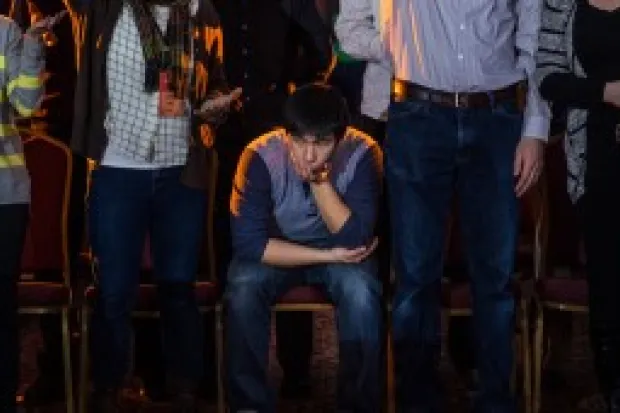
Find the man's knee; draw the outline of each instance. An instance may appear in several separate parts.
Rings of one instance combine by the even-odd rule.
[[[270,278],[268,268],[264,265],[260,263],[250,263],[233,261],[230,266],[228,273],[228,278],[225,297],[225,301],[228,312],[241,314],[254,313],[258,307],[269,306],[272,299],[271,285],[274,284]]]
[[[372,271],[368,271],[360,266],[350,265],[345,270],[330,274],[333,279],[332,286],[339,316],[339,337],[341,344],[347,342],[364,342],[373,343],[378,342],[381,329],[381,284]]]
[[[350,265],[343,268],[335,278],[334,283],[334,287],[338,292],[338,306],[345,306],[356,314],[373,314],[380,312],[380,302],[382,290],[381,284],[376,275],[376,272],[365,266],[357,265]]]

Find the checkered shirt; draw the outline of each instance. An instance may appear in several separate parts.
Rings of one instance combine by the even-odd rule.
[[[108,145],[117,153],[132,160],[151,163],[162,167],[186,164],[190,133],[190,124],[189,115],[176,118],[162,118],[158,116],[159,93],[148,93],[144,91],[145,75],[145,63],[139,33],[130,7],[125,4],[115,28],[108,53],[107,70],[108,93],[110,105],[104,124],[109,140]],[[171,9],[163,7],[154,7],[153,12],[156,20],[163,32],[166,27]]]

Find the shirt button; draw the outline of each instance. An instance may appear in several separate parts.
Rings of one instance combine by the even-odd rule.
[[[248,53],[246,48],[243,48],[241,52],[243,56],[246,56]]]
[[[245,80],[246,79],[249,77],[249,76],[247,72],[246,73],[245,72],[243,76]]]
[[[244,31],[248,30],[247,29],[247,24],[243,23],[241,26],[241,29]]]
[[[465,24],[461,24],[460,27],[461,30],[465,30]]]
[[[463,60],[464,57],[463,54],[459,53],[457,57],[458,57],[459,60]]]

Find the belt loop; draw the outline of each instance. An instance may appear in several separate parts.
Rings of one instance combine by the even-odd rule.
[[[460,94],[461,93],[457,92],[455,94],[455,105],[454,103],[455,108],[459,108],[460,106]]]

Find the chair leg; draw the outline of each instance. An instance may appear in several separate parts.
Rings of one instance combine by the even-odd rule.
[[[69,309],[63,307],[61,317],[62,339],[64,366],[65,383],[66,409],[67,413],[74,413],[73,375],[71,357],[71,340],[69,326]]]
[[[536,321],[534,336],[534,344],[533,348],[534,358],[534,373],[533,396],[533,413],[540,413],[541,409],[542,401],[541,385],[542,375],[543,347],[544,321],[544,310],[541,306],[537,306]]]
[[[512,341],[512,351],[514,356],[513,359],[513,364],[511,372],[510,383],[510,390],[512,394],[516,394],[517,381],[518,369],[518,364],[519,360],[516,358],[519,354],[519,349],[520,343],[515,334],[515,336]]]
[[[396,409],[395,402],[394,363],[393,355],[392,336],[392,332],[391,325],[388,321],[387,338],[386,350],[387,356],[387,413],[395,413]]]
[[[82,308],[80,315],[81,319],[80,355],[79,382],[79,413],[87,413],[86,405],[89,391],[88,390],[89,352],[88,340],[89,328],[89,318],[90,316],[88,306],[84,305]]]
[[[217,413],[225,413],[226,409],[225,404],[225,397],[223,372],[224,354],[224,330],[222,312],[222,307],[219,303],[215,308],[215,321],[216,353],[217,394]]]
[[[529,325],[529,307],[527,302],[525,299],[521,299],[520,305],[521,309],[520,319],[521,325],[521,347],[523,371],[523,383],[524,409],[525,413],[531,413],[532,406],[531,393],[531,349]]]

